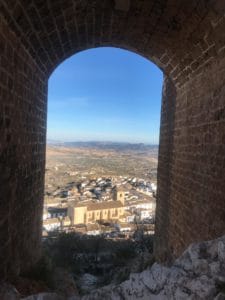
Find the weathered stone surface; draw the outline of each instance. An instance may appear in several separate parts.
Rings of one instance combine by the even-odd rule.
[[[70,285],[68,288],[68,295],[61,296],[55,293],[42,293],[20,299],[23,300],[97,300],[101,299],[110,300],[135,300],[139,299],[144,300],[185,300],[189,299],[194,300],[221,300],[225,298],[225,272],[224,263],[220,258],[219,254],[225,245],[225,236],[218,239],[206,242],[198,243],[190,245],[186,251],[177,259],[171,267],[166,267],[156,263],[151,267],[140,273],[135,273],[131,274],[129,279],[116,286],[112,284],[91,292],[90,294],[80,297],[75,294],[70,296]],[[4,300],[19,300],[20,298],[14,287],[7,285],[3,285],[0,289],[0,295],[10,295],[11,298],[0,298]],[[213,264],[217,266],[213,268],[205,268],[205,264],[209,265]],[[202,261],[204,267],[198,268]],[[64,273],[60,271],[60,277]],[[58,284],[62,284],[61,279]],[[64,282],[62,288],[65,289]],[[59,285],[59,290],[62,289]]]
[[[126,281],[116,286],[111,285],[95,291],[88,295],[81,298],[82,300],[107,299],[115,300],[134,299],[165,300],[173,299],[178,300],[194,299],[204,300],[223,299],[224,295],[220,290],[219,280],[224,284],[224,279],[225,271],[223,263],[220,259],[219,253],[225,244],[225,235],[224,237],[212,241],[194,244],[190,245],[188,249],[181,255],[170,268],[155,263],[151,268],[146,270],[141,273],[131,274],[129,280]],[[220,267],[214,268],[212,273],[210,268],[206,268],[205,266],[214,263]],[[202,264],[203,267],[198,267]]]

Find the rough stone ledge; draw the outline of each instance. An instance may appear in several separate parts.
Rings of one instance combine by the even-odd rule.
[[[82,297],[72,296],[66,299],[58,295],[51,293],[44,293],[23,298],[20,298],[17,291],[12,286],[2,285],[0,289],[0,299],[3,300],[96,300],[133,300],[137,299],[148,300],[166,300],[170,299],[181,300],[185,299],[196,300],[200,299],[205,300],[225,300],[225,236],[215,240],[191,244],[187,249],[174,263],[170,268],[156,263],[151,267],[140,273],[131,274],[128,280],[118,285],[109,285],[99,289],[95,290],[88,295]]]

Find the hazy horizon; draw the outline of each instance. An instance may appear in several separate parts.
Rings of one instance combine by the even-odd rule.
[[[109,143],[128,144],[140,144],[154,146],[159,146],[159,144],[148,143],[144,142],[133,142],[125,141],[107,140],[71,140],[69,141],[61,140],[47,139],[46,142],[47,144],[56,143],[103,143],[101,144],[107,143],[105,144]]]

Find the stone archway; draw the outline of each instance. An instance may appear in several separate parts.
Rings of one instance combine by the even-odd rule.
[[[71,55],[84,49],[108,45],[136,52],[152,61],[163,70],[165,77],[162,109],[158,180],[159,184],[157,210],[155,251],[160,258],[165,252],[177,256],[190,242],[204,239],[213,238],[224,233],[225,217],[224,192],[225,146],[225,106],[224,95],[225,55],[224,17],[225,5],[223,0],[180,1],[168,0],[97,0],[93,1],[81,0],[35,0],[31,1],[23,0],[14,1],[0,0],[0,111],[0,129],[1,135],[0,154],[0,206],[1,268],[1,277],[17,273],[33,264],[40,255],[41,220],[44,179],[47,91],[48,78],[57,65]]]

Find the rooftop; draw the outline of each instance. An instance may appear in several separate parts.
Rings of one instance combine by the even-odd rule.
[[[124,207],[124,205],[119,201],[115,201],[111,200],[111,201],[98,202],[94,202],[90,201],[85,203],[80,202],[78,203],[74,203],[74,201],[72,206],[74,206],[75,208],[82,207],[87,207],[88,212],[89,211],[98,210],[110,209],[113,208],[117,208]]]
[[[119,208],[125,206],[119,201],[106,201],[108,202],[104,201],[106,202],[92,203],[88,204],[87,206],[87,210],[90,211],[95,210],[99,210],[115,208]]]

